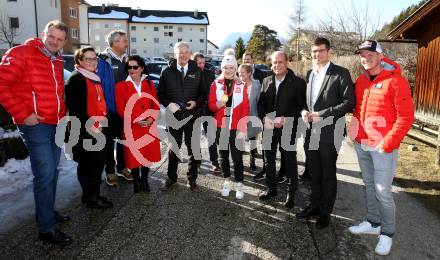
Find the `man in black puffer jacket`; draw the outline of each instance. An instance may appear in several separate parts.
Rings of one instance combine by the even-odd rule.
[[[197,66],[195,62],[190,60],[190,51],[189,44],[185,42],[177,42],[174,47],[175,58],[170,61],[169,66],[162,71],[159,82],[158,98],[161,104],[174,114],[175,119],[181,121],[189,117],[191,119],[178,129],[173,128],[167,120],[167,126],[169,133],[176,141],[178,149],[170,149],[169,153],[168,172],[168,178],[162,190],[167,190],[174,186],[177,181],[177,176],[178,158],[174,151],[180,149],[183,135],[185,136],[185,143],[187,147],[190,158],[188,174],[189,187],[193,191],[197,189],[196,180],[200,165],[200,160],[196,160],[193,154],[191,142],[192,133],[195,120],[200,114],[200,109],[206,98],[206,92],[204,89],[202,72]]]

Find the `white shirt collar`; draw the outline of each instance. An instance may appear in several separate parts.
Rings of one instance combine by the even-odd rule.
[[[136,84],[130,75],[127,76],[126,81],[132,82],[132,83],[139,95],[141,95],[141,88],[143,80],[147,78],[147,75],[143,74],[141,76],[140,84],[138,85]]]
[[[328,61],[326,65],[322,68],[320,72],[317,71],[318,67],[316,65],[313,69],[313,73],[316,74],[326,74],[327,71],[330,65],[330,61]]]

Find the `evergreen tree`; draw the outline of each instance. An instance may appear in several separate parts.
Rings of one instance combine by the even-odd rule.
[[[268,57],[272,51],[278,50],[281,45],[280,41],[277,38],[277,32],[268,28],[267,26],[261,25],[255,25],[253,32],[247,46],[246,51],[251,52],[255,60],[261,61],[265,62],[267,55]]]
[[[243,54],[244,54],[246,49],[245,48],[244,40],[240,37],[239,37],[236,42],[235,45],[235,51],[236,59],[238,60],[242,58]]]

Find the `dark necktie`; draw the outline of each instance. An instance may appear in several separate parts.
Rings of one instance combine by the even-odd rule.
[[[182,79],[183,81],[185,77],[184,67],[181,67],[181,71]]]

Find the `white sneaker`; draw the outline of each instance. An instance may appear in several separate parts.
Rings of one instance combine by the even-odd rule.
[[[379,255],[388,255],[390,252],[392,245],[392,238],[386,235],[381,235],[380,234],[378,243],[375,249],[375,253]]]
[[[349,231],[353,234],[364,234],[379,235],[380,233],[380,226],[376,227],[372,227],[371,223],[367,221],[364,221],[359,224],[354,226],[349,227]]]
[[[236,199],[240,200],[244,198],[243,186],[242,182],[237,182],[235,186],[236,190]]]
[[[229,195],[231,187],[231,181],[227,179],[226,179],[223,184],[223,188],[221,194],[224,197],[230,196]]]

